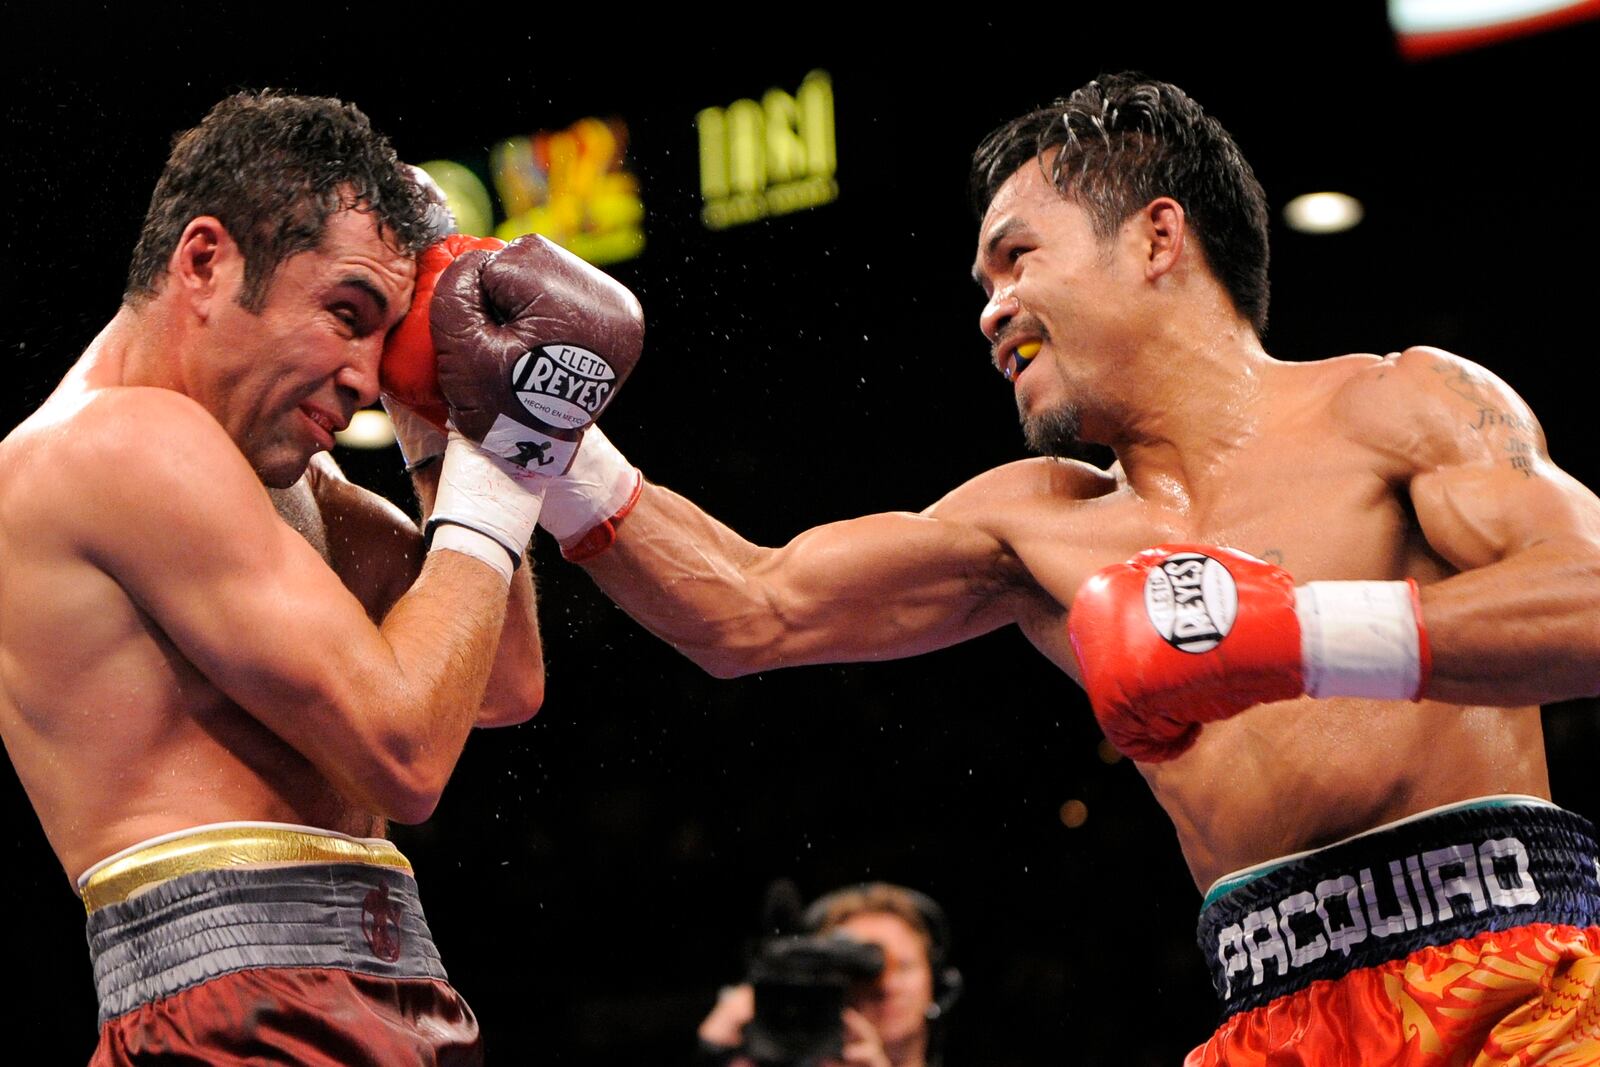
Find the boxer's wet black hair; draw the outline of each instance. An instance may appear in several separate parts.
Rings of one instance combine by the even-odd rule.
[[[1264,192],[1233,138],[1178,87],[1130,73],[1099,77],[1067,97],[1004,124],[985,138],[974,154],[970,182],[973,204],[981,219],[999,188],[1024,165],[1037,160],[1057,190],[1087,212],[1097,236],[1109,239],[1127,218],[1158,197],[1169,196],[1181,204],[1212,271],[1228,292],[1237,311],[1252,323],[1258,336],[1265,334],[1268,308],[1268,217]]]
[[[242,251],[245,265],[240,304],[259,313],[277,267],[290,256],[319,246],[329,217],[344,207],[372,213],[398,250],[411,255],[431,241],[427,198],[398,163],[394,150],[357,107],[332,98],[298,96],[269,90],[234,94],[215,105],[198,126],[176,136],[169,159],[155,189],[130,266],[124,299],[133,304],[157,292],[178,241],[191,219],[208,214],[220,220]]]

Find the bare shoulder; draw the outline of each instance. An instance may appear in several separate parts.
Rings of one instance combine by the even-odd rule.
[[[99,460],[115,464],[152,460],[160,456],[215,450],[219,444],[226,443],[225,452],[243,462],[243,458],[216,420],[197,402],[172,390],[150,387],[118,387],[94,390],[48,403],[22,426],[29,447],[48,451],[53,460],[68,463],[83,462],[95,469],[103,465]]]
[[[41,521],[61,535],[86,534],[99,541],[97,533],[114,529],[127,532],[178,520],[194,511],[185,504],[202,503],[218,515],[232,513],[242,522],[252,509],[266,506],[265,492],[244,457],[214,418],[194,400],[167,389],[121,387],[97,390],[46,404],[6,441],[2,476],[9,514]]]
[[[1342,379],[1333,398],[1332,415],[1338,427],[1355,441],[1372,447],[1387,459],[1395,475],[1404,476],[1426,469],[1501,458],[1505,452],[1524,449],[1541,456],[1547,454],[1544,434],[1528,405],[1499,377],[1478,364],[1438,348],[1418,346],[1378,359],[1372,358]]]
[[[1099,497],[1114,490],[1118,483],[1114,475],[1090,464],[1074,460],[1041,457],[1015,461],[987,471],[962,484],[924,511],[929,516],[987,527],[998,517],[1019,509],[1030,509],[1055,503]]]

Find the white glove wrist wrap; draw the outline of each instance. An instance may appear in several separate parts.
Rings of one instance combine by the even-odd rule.
[[[448,522],[435,525],[430,524],[428,550],[430,554],[437,551],[452,551],[473,557],[487,564],[499,573],[509,585],[516,569],[509,559],[505,547],[497,540],[474,529]]]
[[[1304,690],[1312,697],[1346,696],[1396,700],[1418,699],[1426,680],[1426,643],[1415,606],[1412,585],[1405,581],[1324,581],[1296,587],[1296,612],[1301,628]]]
[[[571,467],[564,475],[549,479],[539,524],[564,545],[580,537],[617,514],[632,500],[641,475],[595,425],[586,430]]]
[[[513,474],[513,468],[454,431],[450,433],[434,507],[427,523],[431,550],[446,548],[480,558],[510,578],[521,558],[540,515],[542,493],[547,480]],[[446,532],[458,527],[463,534]]]

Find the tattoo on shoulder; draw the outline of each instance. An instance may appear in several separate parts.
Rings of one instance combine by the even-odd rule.
[[[1492,398],[1486,393],[1487,378],[1483,373],[1467,365],[1454,363],[1437,363],[1430,368],[1442,378],[1442,384],[1448,389],[1479,407],[1491,407]]]
[[[1499,426],[1507,427],[1523,433],[1534,433],[1536,429],[1533,420],[1523,415],[1491,407],[1479,406],[1475,422],[1471,425],[1472,429],[1481,431]]]
[[[1474,410],[1469,428],[1481,432],[1502,428],[1529,435],[1535,435],[1539,432],[1536,422],[1525,414],[1505,408],[1502,401],[1489,386],[1490,379],[1484,372],[1468,366],[1456,364],[1439,364],[1430,368],[1441,377],[1444,387],[1471,403]],[[1531,453],[1531,445],[1521,441],[1522,446]]]
[[[1532,477],[1534,473],[1535,452],[1531,443],[1520,438],[1513,438],[1505,442],[1505,447],[1511,467],[1519,471],[1526,477]]]
[[[1267,548],[1259,554],[1259,558],[1280,567],[1284,566],[1285,560],[1284,554],[1280,549],[1274,548]]]

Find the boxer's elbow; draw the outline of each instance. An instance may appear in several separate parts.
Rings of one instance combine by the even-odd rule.
[[[510,702],[502,702],[503,713],[494,725],[514,725],[531,720],[541,710],[545,694],[542,674],[537,680],[531,680]]]
[[[680,646],[679,650],[710,676],[719,680],[729,680],[755,673],[776,665],[767,663],[755,658],[731,655],[729,649],[691,649]]]
[[[519,671],[502,683],[495,684],[487,694],[475,723],[478,728],[492,728],[518,725],[533,718],[540,711],[545,695],[545,681],[542,669],[538,671]]]
[[[428,766],[390,767],[379,786],[379,795],[374,806],[383,817],[394,822],[410,825],[420,824],[430,818],[438,806],[448,777],[448,772],[441,774]]]
[[[737,637],[720,627],[711,627],[690,634],[658,631],[659,635],[677,651],[714,679],[725,680],[735,678],[762,670],[761,663]]]
[[[427,821],[435,811],[441,794],[434,794],[431,799],[420,798],[406,805],[398,807],[383,816],[390,822],[406,825],[418,825]]]
[[[441,748],[438,742],[413,736],[396,735],[385,740],[376,751],[364,779],[371,807],[386,819],[403,824],[416,824],[426,821],[436,809],[460,753],[460,746]]]

